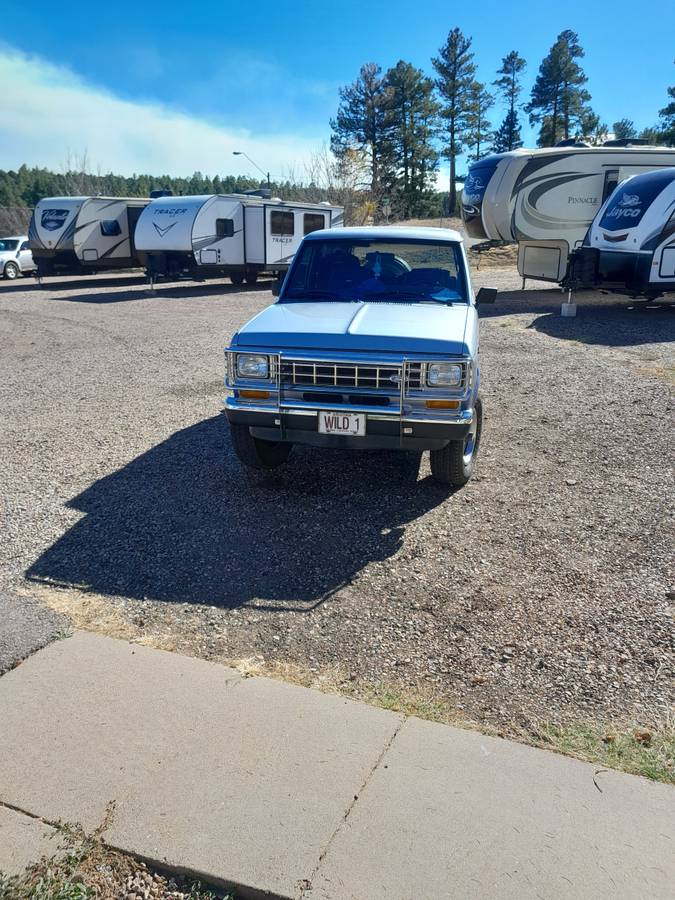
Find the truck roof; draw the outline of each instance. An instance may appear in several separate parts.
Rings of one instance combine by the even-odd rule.
[[[462,241],[462,236],[455,230],[432,227],[379,226],[361,226],[316,230],[306,236],[304,240],[329,239],[376,239],[383,240],[392,239],[427,240],[431,239],[446,242],[458,243]]]

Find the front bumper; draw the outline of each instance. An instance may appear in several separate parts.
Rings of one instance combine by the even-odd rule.
[[[319,409],[286,410],[272,411],[240,403],[232,396],[226,400],[225,413],[230,423],[249,426],[253,436],[264,440],[289,442],[336,448],[361,449],[399,449],[422,450],[441,449],[451,441],[463,440],[469,432],[473,419],[473,409],[458,410],[454,418],[434,419],[407,419],[392,415],[382,415],[366,412],[366,435],[359,436],[326,435],[318,432]]]

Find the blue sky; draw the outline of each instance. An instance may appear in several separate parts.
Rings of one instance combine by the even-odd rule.
[[[524,80],[527,93],[541,60],[560,31],[567,27],[579,32],[593,105],[607,123],[626,116],[642,127],[654,123],[666,99],[666,86],[675,83],[675,5],[660,3],[658,15],[636,15],[635,2],[615,0],[610,9],[575,0],[562,4],[506,4],[489,0],[452,9],[447,1],[429,0],[421,5],[396,0],[280,3],[200,0],[176,10],[166,2],[54,3],[41,1],[22,5],[8,41],[0,44],[0,168],[11,168],[23,162],[60,168],[66,160],[87,151],[92,168],[122,172],[147,171],[189,174],[193,171],[252,174],[245,159],[232,156],[232,149],[243,149],[274,175],[301,174],[307,156],[329,138],[328,118],[335,113],[338,87],[354,79],[362,62],[376,61],[386,68],[402,57],[431,72],[430,59],[455,24],[473,37],[480,80],[491,81],[503,55],[515,48],[529,61]],[[526,143],[533,144],[534,134],[525,127]]]

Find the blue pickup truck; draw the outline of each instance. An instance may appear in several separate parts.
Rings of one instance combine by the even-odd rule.
[[[477,303],[494,302],[497,291],[483,288],[474,299],[466,256],[460,235],[455,231],[432,228],[366,227],[316,231],[305,237],[282,284],[277,301],[246,323],[234,336],[226,352],[226,411],[235,452],[247,467],[271,469],[286,463],[294,443],[337,448],[396,448],[406,450],[429,450],[432,475],[445,484],[461,486],[471,478],[480,441],[482,420]]]

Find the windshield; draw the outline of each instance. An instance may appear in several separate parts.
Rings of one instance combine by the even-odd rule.
[[[346,301],[421,302],[467,303],[467,295],[460,244],[430,240],[383,239],[328,239],[306,241],[301,247],[284,288],[282,301],[329,299]]]
[[[18,245],[18,240],[1,239],[0,242],[0,252],[7,251],[12,251],[17,249]]]

